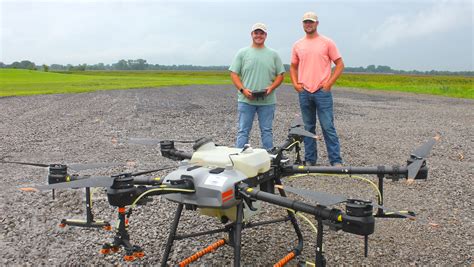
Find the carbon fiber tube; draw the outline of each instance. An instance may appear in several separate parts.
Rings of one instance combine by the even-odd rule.
[[[337,221],[338,216],[342,214],[341,210],[335,209],[330,209],[326,207],[320,206],[313,206],[294,200],[258,190],[258,189],[248,187],[242,184],[238,186],[239,191],[244,192],[242,193],[250,196],[250,197],[280,206],[314,215],[318,218],[325,220]]]
[[[252,198],[294,210],[314,215],[318,219],[331,221],[335,226],[338,225],[343,231],[362,236],[369,235],[374,232],[374,226],[375,222],[372,213],[364,215],[358,214],[347,214],[338,209],[332,209],[322,206],[312,206],[308,204],[262,191],[255,188],[248,187],[247,185],[242,183],[237,186],[237,188],[242,195],[246,195]]]
[[[330,167],[308,166],[293,165],[283,168],[283,175],[289,175],[297,173],[316,173],[339,174],[375,174],[398,175],[402,175],[406,177],[409,169],[405,166],[396,167],[388,166],[384,166],[384,168],[374,167],[353,167],[349,166],[341,167]]]
[[[163,179],[156,177],[134,177],[133,180],[134,184],[137,185],[150,185],[152,186],[161,185],[163,181]]]
[[[382,175],[397,176],[401,178],[407,178],[408,174],[408,170],[410,165],[406,166],[388,166],[366,167],[353,167],[349,166],[339,167],[329,167],[309,166],[293,165],[282,168],[282,175],[287,176],[299,173],[314,173],[337,174],[371,174]],[[418,171],[416,175],[415,179],[427,179],[428,175],[428,169],[425,163]]]

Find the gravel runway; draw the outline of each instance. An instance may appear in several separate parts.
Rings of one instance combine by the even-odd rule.
[[[343,232],[325,231],[325,255],[329,265],[455,265],[472,266],[474,246],[474,218],[473,214],[474,180],[473,142],[474,138],[474,101],[468,100],[400,93],[392,93],[343,88],[334,88],[335,121],[341,143],[342,156],[346,164],[354,166],[403,165],[412,150],[439,132],[443,138],[434,148],[428,160],[429,179],[408,186],[403,180],[397,182],[385,181],[385,206],[398,210],[407,209],[414,211],[423,221],[439,223],[437,227],[402,219],[376,219],[375,233],[370,236],[368,258],[363,256],[363,239]],[[91,93],[0,98],[0,157],[8,156],[9,160],[48,163],[78,163],[111,162],[128,163],[123,166],[82,171],[81,174],[109,175],[127,171],[144,170],[177,163],[161,156],[158,147],[129,144],[120,141],[133,137],[146,137],[162,139],[191,140],[206,136],[212,137],[215,143],[232,146],[235,140],[237,114],[236,91],[230,86],[188,86],[129,90],[100,91]],[[84,218],[84,193],[80,190],[58,190],[56,199],[52,201],[51,192],[29,193],[19,191],[18,187],[45,183],[47,169],[2,163],[0,170],[2,182],[0,225],[0,265],[20,265],[125,264],[120,253],[106,256],[99,254],[102,243],[111,241],[115,233],[109,231],[57,226],[62,218]],[[156,196],[153,202],[136,209],[130,219],[131,242],[144,248],[146,256],[137,263],[158,265],[176,205]],[[289,222],[243,230],[242,265],[267,266],[279,261],[293,246],[296,239]],[[285,184],[366,199],[375,199],[374,193],[367,184],[355,179],[324,176],[306,176],[284,180]],[[278,102],[274,126],[275,146],[284,142],[290,122],[299,114],[296,93],[287,85],[278,89]],[[217,234],[175,242],[169,263],[175,264],[224,236]],[[216,219],[197,215],[194,211],[185,211],[179,229],[179,233],[213,229],[221,225]],[[103,189],[94,191],[94,213],[97,218],[116,222],[115,210],[108,204]],[[199,260],[196,265],[233,265],[232,247],[225,246]],[[306,241],[301,260],[314,261],[315,237],[310,225],[299,220]],[[262,213],[252,219],[258,221],[283,215],[284,209],[265,204]],[[260,146],[258,125],[254,124],[250,143],[255,147]],[[323,142],[319,142],[320,165],[328,165]],[[191,151],[191,146],[179,145],[181,149]],[[375,181],[375,176],[365,176]]]

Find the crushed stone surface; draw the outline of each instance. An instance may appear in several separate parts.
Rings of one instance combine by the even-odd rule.
[[[474,138],[474,101],[423,95],[370,91],[346,88],[333,88],[336,126],[340,138],[342,155],[347,166],[403,166],[412,151],[438,132],[443,136],[435,146],[427,162],[429,169],[429,179],[409,185],[402,180],[396,182],[384,180],[384,205],[394,210],[411,210],[417,214],[418,221],[403,219],[376,219],[375,233],[369,237],[368,258],[363,257],[363,238],[343,232],[324,231],[324,250],[328,265],[454,265],[472,266],[474,246],[474,218],[473,214],[474,182],[473,144]],[[237,113],[236,90],[230,86],[184,86],[145,89],[102,91],[89,93],[0,98],[0,156],[9,160],[44,163],[119,163],[124,165],[82,171],[78,174],[105,175],[138,171],[179,164],[160,155],[158,146],[148,146],[126,143],[129,138],[149,138],[177,140],[194,140],[200,137],[211,137],[216,144],[233,146],[237,129]],[[126,264],[122,252],[110,255],[98,254],[102,244],[113,241],[114,231],[73,227],[59,228],[58,223],[65,218],[85,219],[85,200],[83,190],[57,190],[55,201],[50,192],[22,192],[18,188],[46,183],[48,169],[10,164],[0,164],[2,182],[0,222],[0,265],[19,265]],[[152,203],[136,208],[130,219],[131,243],[144,249],[145,257],[135,263],[156,265],[160,263],[169,229],[177,205],[155,196]],[[242,265],[267,266],[275,263],[293,249],[297,239],[290,222],[245,229],[242,233]],[[354,178],[317,175],[283,178],[286,185],[375,201],[375,192],[369,184]],[[274,145],[283,144],[291,123],[300,112],[296,93],[288,85],[278,88],[278,101],[274,123]],[[173,265],[225,236],[223,233],[175,241],[168,263]],[[223,225],[216,219],[185,210],[179,225],[178,233],[188,233],[215,229]],[[116,210],[108,204],[104,189],[94,189],[93,211],[96,218],[116,223]],[[225,246],[193,263],[197,265],[233,265],[233,248]],[[305,239],[304,250],[298,260],[314,262],[316,237],[310,225],[300,218],[299,222]],[[260,221],[285,216],[286,210],[264,203],[261,212],[251,220]],[[318,143],[320,165],[328,165],[324,141]],[[253,147],[260,147],[258,126],[255,122],[250,142]],[[179,149],[191,151],[191,144],[177,144]],[[378,177],[363,175],[374,183]],[[156,174],[163,177],[167,172],[163,171]],[[314,218],[307,214],[308,219],[315,223]],[[427,223],[438,223],[438,228]],[[290,194],[291,198],[304,200]]]

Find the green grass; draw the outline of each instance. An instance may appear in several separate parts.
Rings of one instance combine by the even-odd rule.
[[[444,96],[462,98],[474,98],[474,77],[456,76],[425,76],[405,75],[371,74],[343,74],[337,83],[337,86],[344,87],[360,88],[390,91],[397,91]]]
[[[72,72],[58,73],[8,69],[0,69],[0,96],[15,96],[45,94],[90,92],[99,90],[122,89],[144,88],[168,86],[183,85],[210,84],[227,84],[231,82],[227,72],[151,72],[144,71],[140,72]]]
[[[57,73],[10,69],[0,69],[0,96],[15,96],[64,93],[75,93],[115,89],[151,88],[180,85],[231,84],[228,71],[96,71],[74,72],[63,72]],[[397,91],[474,99],[474,77],[452,76],[423,76],[401,75],[353,74],[346,73],[341,76],[336,85],[340,87],[361,88],[379,90]],[[289,74],[285,78],[285,82],[290,83]]]

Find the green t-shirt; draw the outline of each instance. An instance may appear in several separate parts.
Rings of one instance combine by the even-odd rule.
[[[249,89],[252,91],[261,91],[273,83],[276,76],[285,72],[281,59],[275,50],[266,47],[260,48],[247,47],[239,50],[232,63],[229,70],[239,75],[244,87]],[[276,102],[275,89],[271,94],[265,97],[264,99],[252,100],[247,99],[242,93],[238,92],[238,101],[256,105],[264,105],[275,104]]]

